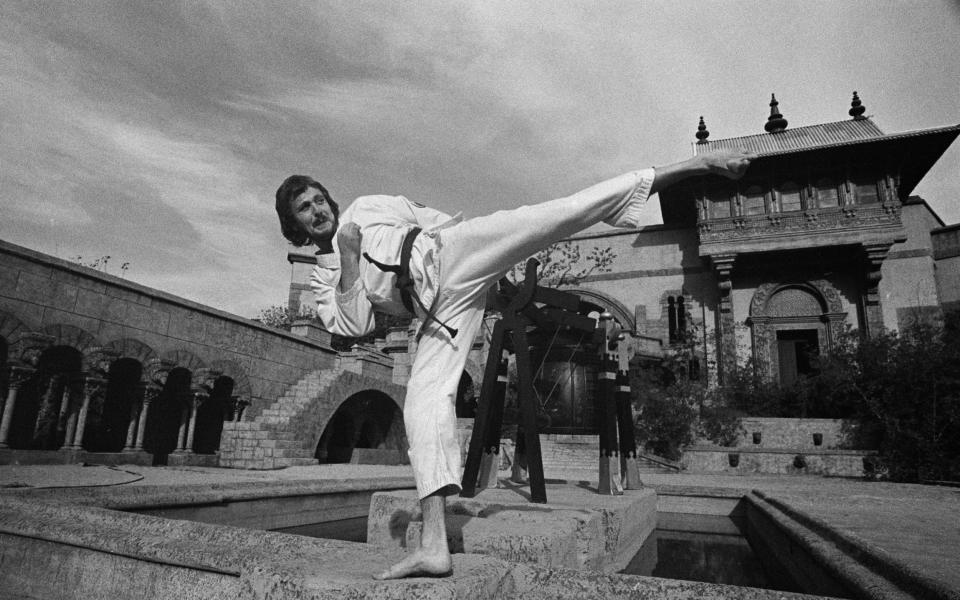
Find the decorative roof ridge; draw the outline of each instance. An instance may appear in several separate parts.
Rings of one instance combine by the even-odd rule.
[[[832,148],[900,139],[924,135],[936,134],[953,131],[960,132],[960,124],[948,126],[914,130],[889,134],[884,134],[861,138],[835,141],[818,144],[814,146],[757,150],[759,156],[773,156],[800,153],[819,149]],[[694,145],[694,151],[697,155],[703,147],[709,151],[711,145],[716,148],[722,142],[727,142],[740,139],[745,140],[749,139],[766,138],[765,133],[753,136],[744,136],[740,138],[727,138],[723,140],[717,140],[701,146]],[[725,147],[730,147],[730,144],[724,144]],[[847,123],[850,121],[843,121],[840,123]]]
[[[854,119],[845,119],[843,120],[793,127],[789,131],[794,132],[826,126],[832,125],[853,123]],[[772,136],[774,134],[766,133],[759,133],[736,136],[728,138],[719,138],[711,140],[707,140],[705,144],[712,144],[723,141],[725,142],[732,140]],[[866,121],[873,125],[883,135],[892,135],[884,133],[871,117],[864,117],[856,121],[861,122]]]

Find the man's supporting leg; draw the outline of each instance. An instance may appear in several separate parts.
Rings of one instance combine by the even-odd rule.
[[[456,312],[451,312],[451,303],[442,300],[437,303],[437,316],[461,332],[452,340],[448,333],[431,321],[426,324],[413,363],[404,406],[404,423],[410,449],[409,454],[420,499],[423,522],[421,545],[406,558],[374,578],[389,579],[413,576],[439,576],[449,572],[452,564],[447,543],[445,520],[445,496],[459,491],[461,471],[460,450],[456,430],[455,401],[458,384],[469,352],[482,321],[484,297],[478,295],[466,306],[459,306]]]
[[[420,547],[403,560],[373,578],[381,580],[400,578],[411,576],[444,576],[452,573],[452,561],[449,550],[445,524],[445,496],[442,489],[420,500],[423,524]]]

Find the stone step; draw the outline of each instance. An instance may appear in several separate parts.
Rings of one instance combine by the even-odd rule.
[[[274,449],[274,458],[310,458],[311,452],[301,446],[298,448],[278,448]]]
[[[309,466],[319,464],[316,458],[300,458],[286,457],[280,458],[274,457],[274,468],[297,466]]]

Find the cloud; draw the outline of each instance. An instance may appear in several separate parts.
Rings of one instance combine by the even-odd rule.
[[[675,160],[688,154],[699,115],[704,114],[714,139],[761,132],[771,90],[793,126],[844,118],[853,88],[888,132],[956,123],[956,81],[960,79],[960,35],[955,6],[931,4],[904,17],[900,3],[710,3],[634,2],[577,3],[492,1],[395,3],[348,1],[269,3],[131,3],[119,0],[90,3],[0,3],[0,135],[0,237],[47,252],[120,257],[131,262],[131,279],[250,316],[256,307],[284,302],[287,283],[286,246],[278,233],[270,199],[283,176],[296,172],[318,175],[342,202],[368,193],[400,193],[447,211],[473,215],[565,194],[621,171]],[[960,219],[960,206],[949,203],[960,183],[954,168],[960,148],[950,150],[922,187],[945,199],[928,198],[948,222]]]

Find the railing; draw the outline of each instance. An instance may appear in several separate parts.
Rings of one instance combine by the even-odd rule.
[[[768,236],[774,234],[796,232],[824,232],[849,230],[888,225],[897,226],[901,225],[900,208],[899,204],[872,204],[862,205],[815,209],[782,213],[774,213],[701,220],[698,224],[700,242],[705,243]]]

